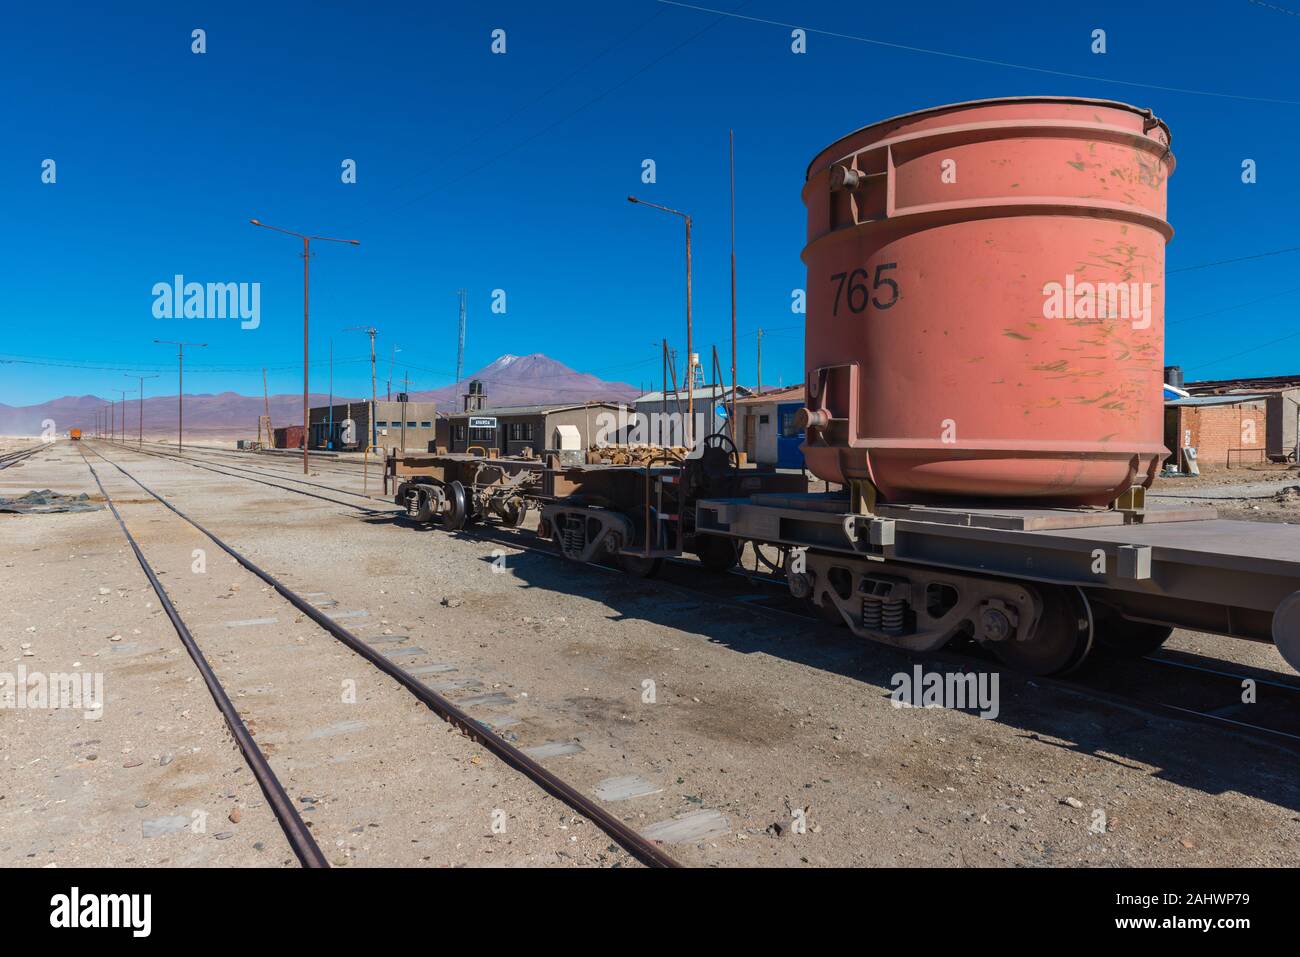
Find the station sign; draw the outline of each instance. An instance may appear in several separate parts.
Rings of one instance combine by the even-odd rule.
[[[469,417],[469,427],[477,429],[494,429],[498,426],[496,417],[474,416]]]

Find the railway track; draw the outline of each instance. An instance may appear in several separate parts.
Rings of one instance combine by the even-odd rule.
[[[253,460],[277,467],[283,466],[290,471],[296,469],[301,475],[301,450],[234,450],[226,448],[202,445],[185,445],[184,451],[197,451],[209,455],[240,459],[246,462]],[[323,454],[314,451],[309,454],[310,467],[315,470],[337,470],[342,473],[361,475],[365,468],[364,463],[348,459],[339,459],[336,453]],[[369,467],[382,476],[382,456],[375,456]],[[152,446],[152,450],[172,454],[178,454],[169,444]]]
[[[0,470],[4,469],[30,458],[49,446],[50,443],[43,443],[23,449],[17,450],[0,456]]]
[[[389,499],[313,482],[277,471],[271,472],[221,462],[204,464],[193,460],[192,456],[170,452],[138,448],[114,443],[115,447],[125,451],[167,460],[175,461],[218,474],[239,478],[248,476],[233,474],[223,469],[278,479],[383,503],[391,510],[396,511]],[[268,482],[263,479],[251,478],[247,480],[288,491],[296,492],[329,501],[335,501],[322,496]],[[365,506],[359,506],[353,502],[335,502],[358,510],[367,510]]]
[[[1190,657],[1166,649],[1141,659],[1127,660],[1104,656],[1067,678],[1034,678],[1036,684],[1117,707],[1138,707],[1173,719],[1227,728],[1300,753],[1300,684],[1278,679],[1271,672],[1245,671],[1204,667]],[[824,621],[805,603],[790,596],[783,580],[765,574],[737,571],[721,574],[708,572],[692,559],[678,559],[665,562],[665,573],[656,580],[697,596],[788,617],[823,628]],[[544,555],[559,562],[569,561],[524,530],[511,531],[480,524],[457,534]],[[972,642],[959,649],[952,647],[927,656],[927,660],[956,669],[1001,669],[994,659]],[[304,483],[346,495],[385,500],[318,483]],[[1257,699],[1248,704],[1241,699],[1247,682],[1251,683]],[[255,478],[247,479],[284,490],[320,496]],[[353,503],[334,499],[337,505],[365,510]],[[608,566],[592,564],[596,568],[621,574]],[[1169,688],[1177,688],[1177,701],[1170,695]]]
[[[199,646],[117,508],[94,467],[86,457],[83,449],[79,448],[83,459],[183,645],[202,677],[247,764],[255,777],[292,849],[305,868],[325,868],[329,866],[323,854],[272,768]]]
[[[307,597],[291,589],[149,487],[122,466],[92,447],[90,451],[183,521],[194,528],[327,633],[389,677],[453,727],[599,827],[638,861],[650,867],[678,867],[678,863],[659,847],[486,726],[391,660],[310,602]],[[271,794],[284,793],[238,715],[229,704],[229,700],[173,606],[122,519],[92,464],[85,460],[141,564],[201,671],[240,745],[280,819],[279,807]],[[309,846],[295,849],[306,866],[312,866]],[[287,837],[297,827],[291,817],[280,820]],[[326,498],[303,490],[262,483],[317,498]],[[366,510],[363,506],[332,500],[339,504]]]

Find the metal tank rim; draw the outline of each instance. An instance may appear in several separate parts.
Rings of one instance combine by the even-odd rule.
[[[1099,106],[1122,109],[1140,115],[1164,131],[1166,140],[1166,152],[1172,152],[1172,134],[1167,124],[1154,114],[1153,110],[1116,100],[1071,96],[1049,95],[1022,95],[1020,96],[996,97],[956,102],[903,113],[872,122],[839,137],[818,151],[806,169],[805,180],[810,180],[814,174],[814,166],[822,155],[838,144],[871,129],[904,120],[910,120],[954,110],[974,107],[1023,103],[1057,103]]]

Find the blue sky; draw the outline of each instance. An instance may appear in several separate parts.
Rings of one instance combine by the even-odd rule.
[[[321,3],[27,4],[9,9],[0,39],[0,87],[6,148],[0,151],[1,357],[29,360],[0,365],[0,402],[15,405],[130,386],[123,371],[163,371],[150,392],[174,393],[174,351],[153,338],[209,342],[187,356],[186,391],[259,393],[264,365],[274,393],[301,389],[301,264],[298,241],[250,226],[248,219],[362,241],[359,247],[320,244],[312,263],[312,389],[326,389],[331,338],[336,393],[369,392],[366,337],[345,327],[376,325],[382,390],[391,348],[417,390],[453,381],[458,287],[470,291],[466,372],[504,353],[543,352],[579,370],[641,385],[659,377],[658,341],[666,336],[684,353],[680,221],[625,202],[630,192],[694,215],[696,348],[717,345],[726,362],[729,311],[727,129],[736,128],[740,379],[754,380],[756,328],[764,326],[764,384],[802,378],[801,317],[790,313],[790,290],[803,286],[801,175],[815,152],[847,131],[899,112],[978,97],[1050,93],[1114,98],[1152,108],[1172,126],[1178,168],[1171,182],[1167,359],[1197,378],[1300,372],[1300,252],[1188,269],[1300,245],[1291,228],[1300,198],[1299,0],[1090,5],[929,3],[886,7],[786,0],[706,0],[701,6],[738,12],[745,20],[648,0],[607,3]],[[262,283],[261,325],[253,331],[227,320],[155,320],[151,287],[180,272],[189,280]],[[789,22],[809,29],[807,54],[791,53]],[[490,313],[492,289],[506,290],[506,315]],[[1258,162],[1258,183],[1240,182],[1244,158]],[[193,28],[207,30],[207,53],[191,53]],[[57,161],[57,184],[40,182],[43,159]],[[1095,28],[1107,30],[1107,53],[1089,52]],[[340,182],[342,160],[357,161],[357,183]],[[506,30],[506,55],[490,52],[493,29]],[[644,158],[656,161],[657,183],[640,183]]]

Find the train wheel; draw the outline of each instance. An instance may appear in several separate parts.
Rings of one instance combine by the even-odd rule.
[[[736,565],[738,561],[736,546],[732,539],[715,535],[696,535],[693,544],[693,549],[700,562],[708,571],[719,573],[728,571]]]
[[[989,641],[986,645],[1005,665],[1019,672],[1037,676],[1063,675],[1077,668],[1088,656],[1094,645],[1094,622],[1090,605],[1081,590],[1072,586],[1042,586],[1041,592],[1045,610],[1031,638],[1024,640]]]
[[[632,577],[642,579],[652,578],[658,575],[662,567],[662,558],[651,558],[621,553],[618,557],[619,566],[625,573]]]
[[[1102,652],[1119,657],[1134,658],[1144,657],[1159,649],[1170,636],[1174,628],[1170,626],[1127,620],[1116,614],[1109,614],[1097,622],[1097,645]]]
[[[447,510],[444,517],[444,526],[447,530],[456,531],[464,528],[470,521],[468,496],[462,484],[458,481],[452,481],[447,489],[448,495]]]

